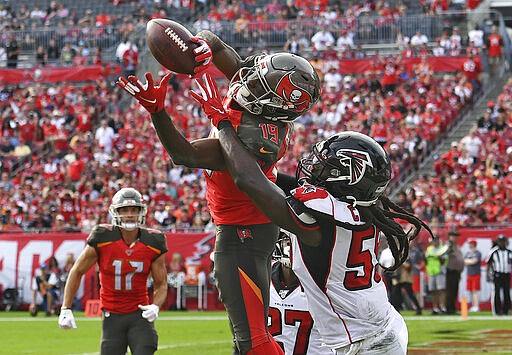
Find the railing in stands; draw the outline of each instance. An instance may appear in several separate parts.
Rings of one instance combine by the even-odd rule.
[[[492,10],[479,10],[470,12],[460,11],[450,11],[432,15],[421,14],[413,15],[406,15],[391,19],[387,19],[380,16],[363,15],[352,19],[343,18],[331,21],[327,28],[337,40],[345,29],[353,33],[355,45],[361,45],[363,50],[396,49],[397,36],[399,33],[409,37],[420,31],[428,37],[430,44],[446,30],[452,31],[453,26],[458,26],[463,40],[467,40],[467,31],[477,24],[488,34],[491,25],[497,25],[504,40],[505,56],[509,60],[511,56],[511,47],[503,17],[499,12]],[[309,44],[311,37],[321,28],[318,19],[306,19],[302,20],[279,20],[263,22],[249,22],[241,32],[237,29],[234,21],[221,21],[214,31],[226,42],[241,51],[242,55],[257,51],[264,51],[281,50],[285,44],[289,35],[295,34],[298,40],[302,38]],[[34,57],[26,60],[34,60],[36,50],[39,45],[48,48],[50,40],[54,38],[60,49],[66,40],[76,47],[81,43],[92,52],[96,45],[102,50],[115,48],[121,39],[119,28],[114,26],[94,27],[58,27],[18,31],[13,31],[21,49],[27,54],[32,53]],[[110,50],[104,61],[115,61],[114,51]],[[137,35],[141,50],[145,47],[145,39]],[[192,23],[183,23],[192,30]],[[0,36],[0,42],[6,41],[4,36]],[[305,47],[306,54],[312,47]],[[142,27],[139,32],[145,33]]]

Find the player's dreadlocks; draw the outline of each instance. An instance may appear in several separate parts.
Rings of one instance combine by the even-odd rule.
[[[382,208],[375,204],[368,207],[358,206],[359,211],[364,215],[366,221],[373,224],[382,231],[386,238],[395,261],[394,265],[384,269],[392,271],[401,266],[408,258],[409,247],[409,243],[416,238],[422,228],[425,228],[433,237],[433,234],[429,226],[416,216],[400,207],[394,203],[387,197],[383,195],[379,197]],[[395,219],[401,219],[407,221],[415,227],[406,232],[400,224],[395,221]]]

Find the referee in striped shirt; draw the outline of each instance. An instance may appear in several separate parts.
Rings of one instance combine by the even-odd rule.
[[[507,315],[511,306],[510,293],[510,280],[512,269],[512,250],[508,249],[508,239],[501,233],[496,240],[496,246],[491,249],[487,260],[488,268],[494,282],[495,289],[494,292],[494,310],[496,315]],[[501,299],[501,292],[503,289],[503,303]]]

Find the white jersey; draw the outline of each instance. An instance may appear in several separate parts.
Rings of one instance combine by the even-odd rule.
[[[333,353],[327,346],[322,346],[322,342],[318,331],[309,312],[305,295],[299,283],[288,286],[281,285],[279,278],[279,264],[278,262],[273,265],[272,272],[272,281],[270,287],[269,319],[268,326],[269,331],[277,342],[284,348],[285,355],[299,355],[303,354],[314,355],[332,355]]]
[[[394,317],[393,313],[394,309],[388,300],[386,288],[377,270],[378,238],[379,231],[372,225],[365,226],[357,209],[351,205],[333,198],[326,190],[308,186],[292,190],[292,197],[287,198],[290,208],[300,221],[311,228],[315,224],[320,227],[322,234],[320,246],[312,247],[303,244],[297,237],[292,236],[291,254],[292,267],[305,290],[310,311],[324,343],[333,350],[373,336],[383,330]],[[352,230],[356,226],[358,231]]]

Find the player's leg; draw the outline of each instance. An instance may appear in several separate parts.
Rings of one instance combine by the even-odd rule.
[[[148,321],[141,316],[141,310],[128,315],[130,326],[128,330],[128,345],[133,355],[153,355],[157,349],[158,343],[158,336],[153,323]]]
[[[270,342],[270,336],[267,331],[266,325],[268,312],[270,275],[268,264],[278,236],[279,228],[272,224],[259,225],[239,227],[222,225],[217,227],[217,235],[214,266],[220,297],[225,306],[233,326],[236,341],[241,354],[245,354],[251,349]]]
[[[393,308],[390,314],[390,318],[383,331],[370,338],[365,339],[361,342],[361,346],[356,354],[375,355],[405,355],[407,352],[408,336],[408,332],[406,324],[402,316]]]
[[[100,346],[100,355],[125,355],[127,350],[127,331],[129,324],[125,319],[124,315],[114,314],[107,312],[103,312],[101,343]]]

